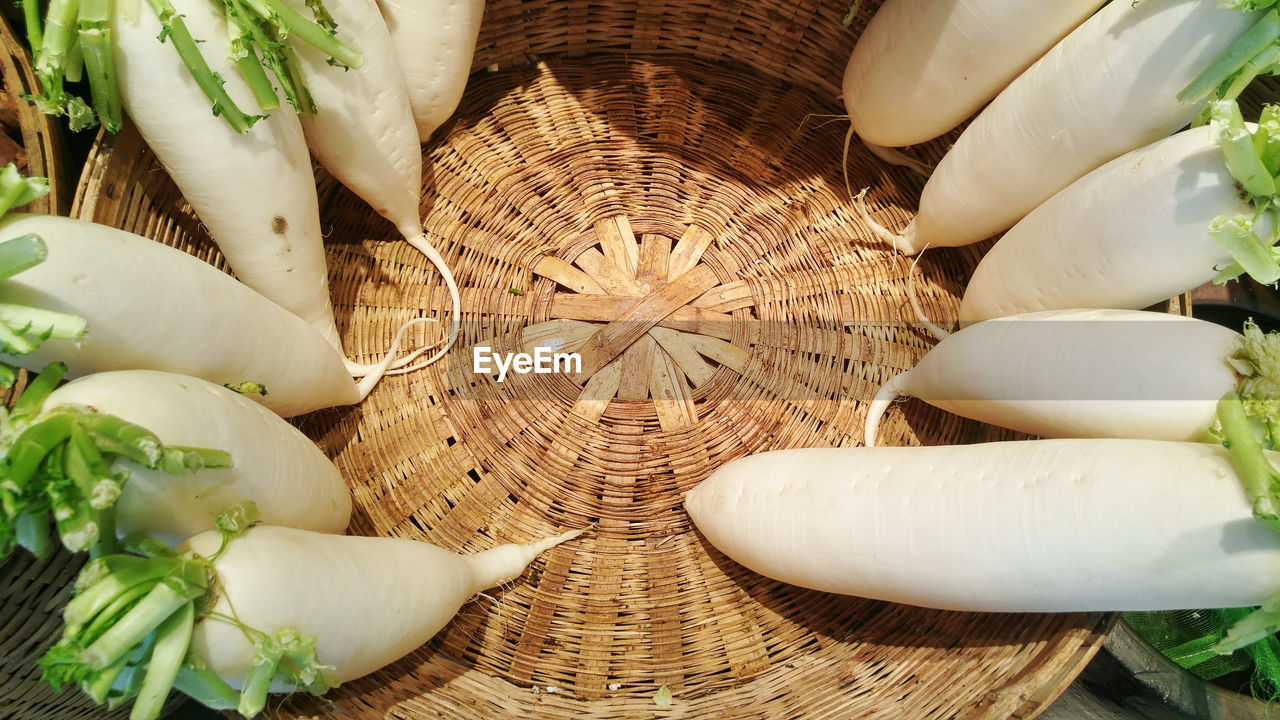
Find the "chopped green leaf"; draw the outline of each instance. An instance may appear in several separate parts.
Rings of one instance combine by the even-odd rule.
[[[237,385],[229,384],[224,384],[225,387],[237,393],[246,395],[253,394],[264,396],[268,395],[266,386],[256,381],[244,381]]]
[[[1223,151],[1227,168],[1249,195],[1269,197],[1276,195],[1276,186],[1274,178],[1268,171],[1255,149],[1253,136],[1245,124],[1237,103],[1233,101],[1222,100],[1210,102],[1210,124],[1212,135]]]
[[[654,703],[661,707],[667,707],[673,705],[673,694],[669,687],[664,685],[654,694],[653,699]]]

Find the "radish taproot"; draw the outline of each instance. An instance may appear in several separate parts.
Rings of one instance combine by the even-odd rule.
[[[1253,508],[1227,450],[1214,444],[1122,439],[1057,439],[936,447],[894,447],[780,450],[731,461],[689,492],[684,503],[699,531],[720,551],[750,569],[777,580],[819,590],[950,610],[1029,612],[1147,610],[1258,605],[1277,588],[1275,570],[1280,563],[1280,534],[1254,519]]]
[[[470,72],[485,5],[485,0],[377,0],[386,23],[405,78],[420,142],[425,144],[430,137],[453,113],[461,99]]]
[[[1266,336],[1250,322],[1243,335],[1213,323],[1162,313],[1119,310],[1061,310],[1013,316],[973,324],[945,338],[910,369],[885,382],[870,405],[865,426],[864,444],[874,446],[881,419],[896,396],[911,395],[949,412],[987,423],[1046,437],[1102,437],[1192,441],[1201,440],[1213,422],[1219,398],[1242,381],[1263,379],[1280,388],[1280,336]]]
[[[244,520],[231,517],[220,531],[199,534],[182,547],[184,555],[139,558],[123,555],[102,557],[85,567],[74,598],[67,605],[64,636],[42,660],[46,679],[56,684],[77,683],[99,702],[137,696],[131,719],[155,718],[172,684],[215,709],[234,709],[251,718],[263,709],[268,692],[309,691],[319,693],[399,659],[434,636],[470,598],[487,588],[513,580],[541,553],[580,534],[577,530],[524,544],[501,545],[468,557],[408,539],[330,535],[270,526],[243,528]],[[154,653],[144,639],[158,629]],[[174,648],[161,656],[158,650],[167,639]]]
[[[900,235],[871,222],[871,230],[903,252],[914,254],[923,248],[971,244],[1003,231],[1071,182],[1122,154],[1168,136],[1193,119],[1200,105],[1179,99],[1179,94],[1265,15],[1262,11],[1245,12],[1202,0],[1144,0],[1140,2],[1111,2],[1089,18],[1004,89],[970,124],[940,162],[922,191],[917,215]]]
[[[901,147],[931,140],[958,126],[1102,4],[1102,0],[1063,0],[1047,3],[1029,3],[1016,0],[887,0],[876,12],[856,42],[843,75],[843,99],[856,134],[869,146]],[[384,5],[403,4],[404,0],[382,0]]]
[[[131,233],[92,223],[57,216],[15,214],[0,220],[0,242],[31,235],[43,238],[49,256],[42,263],[0,283],[0,303],[31,306],[85,318],[89,328],[81,340],[49,340],[28,355],[6,356],[5,360],[34,371],[55,360],[64,360],[76,375],[119,369],[149,368],[199,377],[220,384],[261,383],[267,390],[260,402],[286,417],[325,407],[357,403],[372,385],[356,383],[347,372],[342,356],[309,324],[220,271],[190,255]]]
[[[216,448],[230,456],[232,467],[202,468],[178,476],[124,459],[112,463],[111,470],[128,474],[115,508],[115,525],[120,535],[142,534],[174,545],[200,532],[213,529],[217,514],[240,501],[253,499],[267,523],[322,532],[342,533],[350,520],[352,504],[350,492],[338,469],[307,436],[260,404],[228,388],[188,376],[148,370],[128,370],[87,375],[55,389],[47,398],[34,424],[69,415],[106,414],[147,429],[165,446]]]
[[[1280,114],[1274,106],[1265,110],[1258,127],[1245,126],[1233,101],[1213,102],[1211,125],[1188,130],[1117,158],[1068,186],[1031,212],[998,240],[974,269],[958,311],[961,326],[991,318],[1052,309],[1101,307],[1141,309],[1216,279],[1224,281],[1247,270],[1258,281],[1269,284],[1280,278],[1273,247],[1278,233],[1275,177],[1280,174]]]
[[[423,163],[405,80],[385,23],[374,0],[329,0],[330,11],[342,41],[364,50],[364,62],[359,68],[334,73],[325,53],[311,46],[296,47],[299,63],[312,97],[322,110],[301,120],[306,142],[321,164],[395,226],[407,242],[421,252],[437,268],[453,302],[451,327],[441,348],[417,366],[430,364],[449,350],[460,326],[460,295],[451,271],[438,250],[425,238],[420,211]],[[286,0],[301,9],[306,0]]]

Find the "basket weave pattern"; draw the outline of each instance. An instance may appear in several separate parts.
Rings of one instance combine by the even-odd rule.
[[[1101,642],[1109,615],[1018,616],[944,613],[800,590],[753,575],[712,550],[693,529],[681,506],[683,493],[729,459],[772,448],[856,444],[866,405],[879,382],[912,365],[932,343],[911,327],[905,289],[909,264],[871,241],[848,202],[839,162],[846,127],[835,95],[853,40],[876,3],[867,4],[851,32],[839,25],[840,7],[815,3],[609,3],[494,1],[487,12],[473,78],[457,115],[425,149],[423,223],[462,287],[463,332],[449,357],[426,370],[386,379],[361,406],[313,413],[298,422],[336,460],[352,487],[357,513],[350,532],[420,538],[462,552],[584,527],[584,537],[546,553],[521,579],[472,603],[434,640],[401,661],[317,700],[293,697],[278,708],[282,717],[451,718],[712,716],[766,718],[1026,718],[1035,715],[1073,679]],[[384,352],[400,323],[418,315],[441,321],[415,339],[433,341],[448,321],[448,299],[434,269],[361,202],[321,171],[318,180],[338,324],[349,356],[367,362]],[[226,267],[195,217],[135,133],[100,142],[79,190],[78,215],[148,235]],[[912,403],[885,424],[885,442],[938,444],[1011,437]],[[581,374],[487,376],[472,371],[473,348],[515,351],[541,344],[582,352]],[[925,257],[916,283],[926,313],[946,323],[980,251],[962,250]],[[881,222],[906,222],[920,185],[854,148],[849,167],[854,188],[874,184]],[[676,697],[670,709],[654,705],[653,694],[665,684]]]

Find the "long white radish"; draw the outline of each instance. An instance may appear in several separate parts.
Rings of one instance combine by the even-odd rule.
[[[1023,612],[1145,610],[1256,605],[1276,590],[1280,569],[1280,534],[1255,521],[1226,449],[1212,444],[1113,439],[1075,439],[990,443],[951,447],[811,449],[769,452],[730,462],[688,493],[684,506],[709,542],[737,562],[768,577],[809,588],[942,609]]]
[[[177,476],[120,458],[114,468],[130,473],[116,506],[115,522],[120,536],[139,533],[174,545],[200,532],[214,530],[217,514],[244,500],[254,500],[266,523],[329,533],[341,533],[349,522],[352,504],[350,492],[338,469],[308,437],[257,402],[219,385],[188,376],[148,370],[134,370],[91,374],[59,387],[44,400],[44,416],[71,408],[112,415],[150,430],[167,446],[186,446],[219,449],[231,455],[232,468],[207,468]]]
[[[1056,2],[1023,2],[1019,0],[887,0],[876,12],[855,45],[843,76],[843,98],[856,134],[869,145],[896,147],[926,142],[954,128],[978,110],[1039,57],[1104,3],[1100,0],[1060,0]],[[385,6],[404,2],[382,0]]]
[[[77,580],[75,596],[66,604],[63,638],[40,660],[50,683],[76,682],[97,702],[136,699],[131,716],[137,720],[157,718],[171,687],[175,686],[211,708],[236,710],[252,718],[265,708],[268,692],[308,691],[320,695],[338,683],[362,676],[398,659],[427,641],[478,591],[515,579],[539,554],[580,534],[579,530],[527,543],[502,545],[471,556],[461,556],[428,544],[404,539],[330,535],[274,526],[249,527],[257,513],[246,503],[228,510],[219,520],[220,531],[195,536],[178,548],[184,555],[147,547],[147,558],[113,553],[89,562]],[[141,682],[118,682],[131,658]],[[212,611],[196,617],[197,606]]]
[[[255,290],[312,324],[334,347],[340,347],[329,294],[315,183],[310,158],[296,114],[279,110],[256,122],[246,134],[239,134],[210,110],[210,103],[170,45],[158,41],[163,29],[155,13],[137,3],[117,2],[114,21],[116,66],[124,109],[201,220],[239,278]],[[210,68],[223,78],[227,92],[240,107],[257,107],[252,94],[229,55],[229,43],[222,5],[201,0],[174,0],[193,36],[215,51],[206,53]]]
[[[0,242],[32,233],[42,237],[49,248],[46,261],[0,283],[0,302],[27,305],[84,317],[89,323],[88,333],[78,342],[48,340],[34,353],[5,359],[34,371],[57,359],[66,362],[75,376],[108,370],[149,368],[199,377],[220,384],[261,383],[268,391],[259,401],[286,417],[322,408],[357,403],[364,392],[346,371],[342,358],[314,327],[224,273],[186,253],[127,232],[92,223],[54,216],[15,214],[0,220]]]
[[[374,0],[328,0],[326,4],[338,26],[337,39],[361,51],[364,59],[361,67],[335,73],[325,53],[307,44],[295,48],[304,78],[318,109],[314,117],[301,120],[307,143],[326,169],[395,225],[406,241],[423,253],[437,268],[452,298],[453,320],[446,344],[421,365],[430,363],[446,353],[459,327],[460,298],[454,278],[442,256],[425,238],[419,207],[422,189],[422,156],[405,81],[384,21]],[[287,0],[299,10],[304,10],[304,0]]]
[[[1192,119],[1199,106],[1179,101],[1178,94],[1262,16],[1262,12],[1243,12],[1200,0],[1144,0],[1108,3],[1004,89],[965,130],[938,165],[923,190],[917,215],[899,236],[873,225],[873,231],[905,253],[914,253],[926,247],[955,246],[977,242],[1006,229],[1068,184],[1116,157],[1170,135]]]
[[[870,405],[865,426],[864,444],[874,447],[881,419],[897,395],[909,395],[963,417],[1045,437],[1101,437],[1193,441],[1202,439],[1213,421],[1219,399],[1239,381],[1231,356],[1245,345],[1243,335],[1206,321],[1161,313],[1121,310],[1064,310],[1025,314],[978,323],[954,333],[930,350],[915,367],[891,378],[881,388]]]
[[[521,545],[503,545],[466,557],[423,542],[390,538],[328,535],[260,525],[230,542],[225,553],[214,562],[221,590],[212,611],[227,613],[232,609],[243,624],[269,634],[288,628],[304,635],[317,635],[317,656],[329,669],[330,680],[343,682],[360,677],[398,659],[432,638],[477,592],[514,580],[540,553],[580,534],[579,530]],[[197,624],[190,648],[234,687],[239,688],[253,661],[253,646],[239,627],[225,622],[207,621]],[[187,545],[196,552],[209,557],[222,541],[219,533],[208,533],[192,538]]]
[[[406,81],[419,139],[423,144],[452,115],[461,99],[469,75],[485,7],[485,0],[378,0]]]
[[[1209,226],[1219,215],[1253,217],[1254,209],[1224,164],[1222,149],[1214,142],[1209,126],[1188,130],[1116,159],[1075,182],[1036,208],[996,242],[974,270],[958,311],[961,326],[991,318],[1050,309],[1099,307],[1143,308],[1208,282],[1233,260],[1226,250],[1210,237]],[[1265,236],[1272,222],[1264,215],[1256,225]]]

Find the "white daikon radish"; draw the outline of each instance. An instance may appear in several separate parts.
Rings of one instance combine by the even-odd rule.
[[[164,445],[214,448],[230,454],[232,468],[204,468],[188,474],[175,475],[119,459],[114,467],[129,473],[116,507],[116,525],[120,535],[139,533],[173,544],[213,528],[217,514],[244,500],[254,500],[268,524],[339,534],[348,526],[352,505],[350,492],[338,469],[308,437],[266,408],[233,390],[197,378],[155,371],[133,370],[99,373],[82,377],[58,388],[44,401],[43,416],[73,409],[112,415],[152,431]]]
[[[326,4],[337,26],[337,39],[363,53],[362,66],[336,73],[324,52],[307,44],[295,48],[304,78],[318,109],[314,116],[301,121],[308,146],[328,171],[395,225],[406,241],[423,253],[438,269],[451,296],[453,320],[446,344],[420,366],[440,358],[450,347],[459,327],[460,299],[454,278],[442,256],[424,236],[419,206],[422,189],[422,157],[404,78],[386,26],[374,0],[327,0]],[[304,9],[305,0],[286,0],[300,11]]]
[[[1020,0],[887,0],[876,12],[856,43],[843,75],[843,98],[856,134],[870,146],[898,147],[925,142],[953,129],[979,109],[1039,57],[1104,3],[1100,0],[1059,0],[1055,2],[1024,2]],[[394,0],[381,0],[386,6]]]
[[[163,28],[155,13],[135,2],[118,2],[115,13],[115,60],[124,110],[194,210],[241,281],[313,325],[335,348],[340,346],[331,305],[311,161],[297,116],[289,111],[274,111],[242,135],[210,110],[210,103],[170,44],[157,41]],[[230,56],[223,6],[203,0],[173,0],[193,35],[207,47],[228,49],[205,53],[211,69],[224,80],[226,92],[242,107],[256,107],[255,99]]]
[[[485,7],[485,0],[378,0],[405,78],[420,141],[424,143],[452,114],[460,101],[469,75]]]
[[[478,592],[515,579],[539,554],[580,534],[579,530],[521,545],[502,545],[471,556],[461,556],[425,543],[405,539],[330,535],[265,525],[242,531],[246,519],[233,513],[221,519],[226,531],[200,534],[178,549],[195,551],[193,559],[156,552],[154,557],[106,556],[89,564],[77,584],[78,594],[67,604],[65,634],[43,659],[46,680],[77,683],[98,701],[136,698],[132,719],[156,718],[172,685],[215,709],[235,709],[250,718],[263,710],[269,692],[306,690],[320,695],[332,686],[367,674],[404,656],[430,639]],[[146,594],[128,613],[104,618],[118,598],[127,594]],[[196,620],[195,604],[208,603],[213,613]],[[153,631],[157,637],[152,651],[142,643]],[[146,678],[133,684],[119,682],[121,676]],[[205,580],[210,571],[217,581],[213,586]],[[141,646],[141,659],[128,664]]]
[[[282,416],[292,416],[320,408],[357,403],[365,391],[345,370],[343,359],[314,327],[219,270],[183,252],[128,232],[92,223],[54,216],[15,214],[0,220],[0,242],[32,233],[42,238],[49,249],[46,261],[0,283],[0,301],[73,314],[88,320],[88,332],[78,341],[48,340],[34,353],[5,359],[33,371],[57,359],[66,362],[74,376],[110,370],[145,368],[195,376],[219,384],[261,383],[267,393],[257,399]]]
[[[1005,234],[983,257],[968,284],[958,312],[961,326],[991,318],[1052,309],[1100,307],[1144,308],[1213,280],[1220,270],[1233,264],[1230,252],[1211,237],[1209,229],[1218,217],[1255,217],[1255,209],[1225,164],[1222,148],[1215,142],[1211,126],[1188,130],[1116,159],[1075,182],[1042,204]],[[1261,214],[1253,228],[1265,238],[1274,231],[1270,215]]]
[[[1278,338],[1266,338],[1252,325],[1248,343],[1243,335],[1210,322],[1162,313],[1121,310],[1063,310],[1027,314],[987,321],[966,327],[943,340],[910,369],[886,381],[869,407],[864,442],[874,446],[881,419],[895,397],[906,394],[967,418],[1045,437],[1102,437],[1194,441],[1202,439],[1213,422],[1219,399],[1238,384],[1237,366],[1252,372],[1275,373],[1268,360],[1280,355],[1273,347]]]
[[[1116,157],[1172,134],[1192,120],[1200,105],[1179,100],[1178,95],[1263,16],[1261,12],[1244,12],[1201,0],[1144,0],[1110,3],[1077,28],[1002,91],[965,130],[936,168],[922,192],[918,214],[900,236],[873,225],[879,235],[905,253],[915,253],[925,247],[956,246],[977,242],[1006,229],[1068,184]]]
[[[1121,439],[1072,439],[990,443],[963,446],[814,449],[769,452],[729,462],[688,493],[685,505],[697,527],[712,545],[746,567],[769,577],[807,588],[942,609],[1019,612],[1110,611],[1254,606],[1276,590],[1280,569],[1280,534],[1252,518],[1251,507],[1226,449],[1213,444]]]

